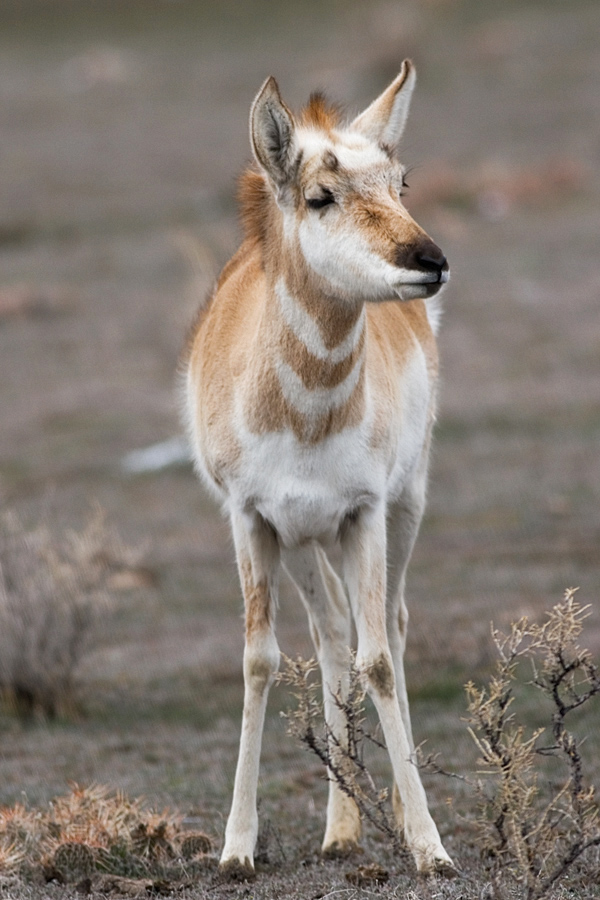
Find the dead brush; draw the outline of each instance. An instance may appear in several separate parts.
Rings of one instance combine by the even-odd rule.
[[[179,818],[166,812],[159,814],[146,810],[141,799],[131,800],[120,792],[111,792],[103,786],[80,787],[74,784],[69,794],[55,800],[51,805],[47,819],[48,830],[38,848],[40,863],[47,877],[55,877],[67,881],[90,875],[95,871],[128,876],[146,876],[162,863],[175,857],[174,843],[178,832]]]
[[[41,873],[47,880],[72,881],[84,877],[106,874],[136,878],[163,876],[167,873],[179,877],[192,866],[197,858],[209,854],[212,842],[206,834],[185,832],[181,817],[168,811],[159,813],[146,809],[141,799],[132,800],[103,786],[81,787],[73,784],[69,793],[56,799],[44,810],[28,810],[21,804],[0,810],[0,876],[18,874],[28,879],[37,879]]]
[[[582,607],[574,597],[575,589],[569,589],[540,626],[524,618],[513,624],[508,635],[492,631],[499,658],[495,673],[486,688],[477,688],[471,681],[467,686],[469,731],[479,751],[479,777],[474,785],[478,801],[477,840],[488,866],[495,877],[508,874],[523,890],[527,900],[541,898],[588,851],[600,845],[600,819],[594,788],[585,783],[580,741],[567,727],[566,718],[600,693],[600,674],[588,651],[579,647],[578,640],[590,607]],[[524,683],[535,686],[549,704],[551,726],[528,731],[517,719],[514,711],[515,685],[520,675],[519,664],[527,659],[532,667],[532,679]],[[551,783],[550,795],[541,786],[543,780]]]
[[[419,768],[464,781],[477,803],[476,813],[472,807],[465,812],[464,824],[469,825],[491,881],[487,888],[490,897],[520,896],[534,900],[548,893],[588,851],[600,846],[600,816],[593,786],[586,785],[580,741],[567,727],[567,716],[600,694],[600,674],[589,653],[577,643],[590,608],[579,605],[571,588],[539,626],[523,618],[512,625],[508,636],[493,629],[493,638],[498,654],[496,669],[487,687],[478,688],[470,681],[466,686],[468,705],[468,730],[480,753],[476,777],[448,772],[417,750]],[[359,673],[352,663],[347,701],[337,692],[334,700],[345,716],[345,741],[337,741],[325,722],[318,683],[310,678],[317,666],[314,660],[286,660],[280,681],[290,686],[298,706],[285,714],[289,732],[317,756],[340,787],[357,804],[363,816],[380,830],[396,850],[401,849],[401,838],[387,808],[387,791],[377,789],[362,759],[365,741],[378,742],[364,729],[364,691]],[[530,729],[517,720],[515,688],[531,685],[539,690],[548,707],[550,727]],[[524,677],[520,664],[528,661],[532,678]]]
[[[401,836],[389,809],[387,788],[378,789],[364,761],[364,749],[367,742],[383,748],[384,744],[365,728],[364,702],[366,693],[361,675],[352,655],[347,693],[344,698],[339,688],[333,695],[334,701],[344,716],[345,730],[342,739],[335,735],[325,720],[318,682],[311,679],[318,666],[315,660],[291,659],[283,655],[285,667],[278,677],[279,682],[291,687],[298,706],[281,714],[288,722],[288,732],[318,757],[327,769],[329,778],[334,780],[345,794],[354,800],[362,816],[382,832],[397,852],[405,852]]]
[[[115,572],[130,568],[138,562],[138,554],[123,545],[106,524],[103,511],[97,506],[82,531],[58,533],[44,522],[34,529],[26,529],[16,515],[8,513],[0,517],[0,696],[19,716],[26,717],[39,713],[50,718],[74,711],[74,681],[77,667],[98,633],[98,626],[110,610],[113,602],[109,581]]]

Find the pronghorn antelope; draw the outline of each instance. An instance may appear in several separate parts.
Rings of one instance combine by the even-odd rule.
[[[423,512],[429,443],[435,414],[438,362],[434,333],[437,323],[436,296],[449,277],[445,255],[409,215],[403,204],[404,169],[395,156],[415,83],[414,66],[406,60],[397,78],[365,111],[348,124],[320,95],[313,95],[306,109],[296,118],[282,101],[275,79],[268,78],[251,106],[250,141],[257,165],[242,176],[240,191],[245,241],[223,270],[214,294],[194,325],[187,353],[187,406],[195,457],[200,474],[223,502],[230,517],[245,606],[244,699],[242,730],[232,803],[221,860],[222,869],[251,875],[258,824],[256,802],[260,748],[268,689],[280,664],[275,624],[279,565],[289,573],[305,606],[323,677],[325,714],[331,729],[343,739],[343,722],[331,694],[347,683],[352,615],[357,633],[357,662],[380,718],[394,774],[393,802],[397,821],[422,873],[453,867],[428,808],[418,771],[411,759],[413,745],[403,665],[407,620],[404,592],[405,572]],[[360,819],[356,805],[330,781],[323,852],[345,853],[360,841]],[[325,547],[341,544],[343,582],[329,562]]]

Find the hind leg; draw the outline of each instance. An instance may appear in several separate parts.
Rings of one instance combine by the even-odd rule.
[[[348,689],[349,653],[351,638],[351,627],[349,606],[342,584],[322,549],[315,544],[292,551],[284,551],[282,559],[285,567],[296,586],[308,613],[311,631],[322,675],[325,716],[329,727],[338,740],[343,741],[345,733],[345,721],[332,696],[340,689],[343,696]],[[322,850],[325,855],[344,855],[356,847],[360,838],[361,826],[359,813],[354,801],[341,791],[334,780],[330,777],[326,827]]]

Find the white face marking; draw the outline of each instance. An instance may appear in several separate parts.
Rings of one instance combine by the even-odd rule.
[[[324,217],[307,217],[298,227],[298,237],[303,254],[310,267],[330,285],[332,291],[361,300],[385,300],[399,296],[405,300],[403,285],[427,284],[434,280],[428,273],[400,268],[390,263],[375,252],[365,238],[355,229],[341,227],[334,231],[328,226]],[[417,292],[412,296],[422,296],[423,292]]]
[[[334,131],[335,144],[323,133],[310,128],[298,127],[296,134],[298,145],[302,150],[306,160],[316,157],[322,158],[327,151],[331,151],[336,156],[343,167],[349,170],[369,169],[388,161],[388,157],[378,146],[363,135],[356,131]]]
[[[326,348],[317,323],[296,300],[288,291],[284,282],[281,278],[276,285],[276,293],[284,321],[295,337],[303,343],[309,353],[321,360],[327,360],[332,363],[338,363],[347,357],[355,348],[363,332],[366,314],[363,308],[355,324],[347,336],[337,345],[331,349]]]

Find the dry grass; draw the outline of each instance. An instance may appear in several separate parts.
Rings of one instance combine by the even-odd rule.
[[[138,562],[138,554],[125,546],[107,526],[102,510],[98,506],[81,532],[56,533],[45,521],[33,529],[26,529],[16,516],[8,513],[0,519],[0,690],[5,701],[19,716],[27,717],[39,712],[49,718],[75,711],[75,675],[83,656],[93,645],[99,623],[113,607],[112,586]]]
[[[281,887],[287,897],[322,896],[322,884],[333,883],[357,897],[365,895],[407,896],[406,890],[419,900],[472,900],[484,897],[488,900],[536,900],[542,896],[588,898],[597,877],[600,830],[594,791],[586,782],[580,741],[566,725],[570,714],[591,704],[600,691],[600,679],[589,653],[577,644],[587,612],[570,591],[539,626],[521,618],[505,635],[493,632],[499,662],[486,687],[467,686],[469,730],[480,755],[475,770],[459,776],[465,789],[452,819],[460,837],[453,847],[464,877],[453,882],[418,880],[396,832],[387,792],[379,787],[365,763],[382,744],[368,732],[364,710],[365,693],[361,673],[353,666],[348,697],[335,696],[347,722],[344,736],[336,741],[324,721],[314,661],[288,660],[281,681],[291,687],[297,703],[286,715],[289,730],[314,754],[346,793],[354,798],[365,817],[381,835],[373,860],[335,864],[310,862],[307,871],[279,848],[276,866],[268,850],[270,821],[258,840],[259,877],[252,894],[258,898],[275,896]],[[217,871],[210,840],[204,833],[186,831],[186,819],[174,813],[148,811],[142,802],[102,787],[76,787],[38,810],[19,803],[0,811],[0,880],[18,879],[20,897],[28,885],[50,881],[90,892],[135,896],[175,890],[189,891],[189,896],[244,897],[250,888],[227,883]],[[520,701],[537,690],[545,698],[550,727],[537,727],[528,697],[523,715]]]
[[[68,794],[56,799],[44,810],[31,810],[20,804],[0,810],[0,876],[20,875],[29,880],[43,880],[64,883],[87,877],[106,875],[132,879],[156,878],[176,875],[179,879],[200,864],[204,867],[212,863],[210,839],[204,834],[186,831],[182,818],[167,811],[158,813],[145,809],[143,801],[130,799],[103,786],[80,787],[74,784]]]

